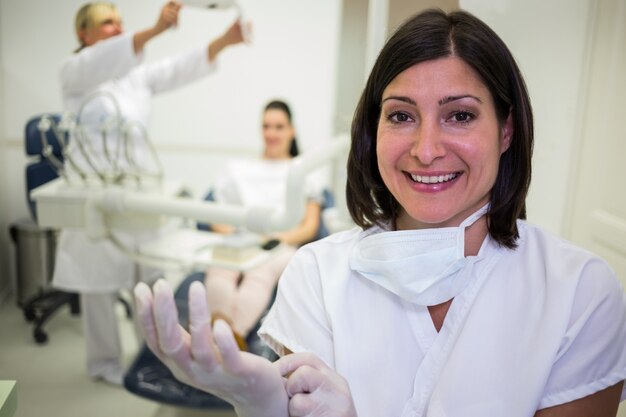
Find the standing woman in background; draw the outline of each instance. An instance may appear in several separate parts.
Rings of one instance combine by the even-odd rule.
[[[118,115],[109,97],[113,97],[119,107],[119,113],[123,120],[147,126],[151,110],[152,96],[187,84],[200,79],[212,72],[218,55],[225,47],[243,42],[242,28],[237,20],[225,33],[210,43],[149,64],[142,64],[144,47],[152,39],[177,24],[181,3],[170,1],[162,7],[155,25],[137,32],[124,32],[119,11],[114,4],[106,2],[89,3],[80,8],[75,19],[75,29],[80,45],[76,52],[65,60],[60,71],[60,78],[65,111],[77,113],[86,100],[98,93],[107,93],[91,99],[81,113],[81,122],[88,132],[95,132],[110,117]],[[149,279],[147,271],[140,271],[133,261],[107,240],[93,241],[82,230],[62,230],[59,238],[53,282],[55,287],[80,293],[87,353],[87,367],[90,377],[121,385],[123,374],[120,358],[121,351],[114,305],[119,290],[132,287],[136,278]],[[94,155],[89,155],[96,161],[103,158],[104,148],[100,142],[90,138],[90,146]],[[74,147],[70,152],[75,161],[85,167],[85,163]],[[132,245],[133,236],[119,236]]]

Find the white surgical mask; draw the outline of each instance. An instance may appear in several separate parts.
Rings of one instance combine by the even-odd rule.
[[[425,306],[440,304],[453,298],[461,292],[468,283],[475,257],[464,257],[465,228],[470,226],[485,214],[489,208],[487,204],[467,218],[457,227],[393,231],[365,235],[355,246],[351,253],[349,263],[351,269],[409,302]]]

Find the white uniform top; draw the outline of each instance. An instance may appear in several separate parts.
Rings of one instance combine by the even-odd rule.
[[[529,417],[540,409],[572,401],[606,388],[626,378],[626,303],[623,291],[614,273],[606,263],[591,254],[522,221],[518,221],[520,237],[516,251],[503,248],[487,237],[480,250],[470,283],[454,300],[439,333],[435,329],[426,307],[411,304],[348,268],[348,256],[362,232],[359,228],[304,246],[295,256],[280,280],[277,299],[259,333],[280,355],[282,346],[294,352],[311,351],[348,380],[359,417],[407,416],[450,417],[481,417],[490,416]]]
[[[118,104],[122,119],[127,122],[136,122],[147,128],[152,107],[152,96],[182,86],[205,76],[213,70],[214,66],[209,63],[206,46],[194,48],[176,55],[146,64],[142,64],[143,54],[136,55],[134,51],[132,33],[125,33],[101,41],[70,56],[63,62],[60,73],[60,78],[65,111],[77,113],[88,97],[97,92],[105,92],[111,94]],[[87,104],[81,114],[81,124],[87,125],[96,156],[104,153],[98,130],[96,134],[93,130],[98,129],[111,117],[116,115],[114,103],[108,98],[101,95]],[[81,167],[85,166],[82,156],[76,147],[71,146],[72,155]],[[139,159],[145,156],[145,145],[137,141],[134,145],[139,148]],[[113,136],[110,148],[114,149],[116,138]]]
[[[279,160],[257,159],[243,159],[230,161],[227,165],[224,173],[215,183],[215,200],[247,207],[261,206],[270,207],[284,207],[286,202],[288,169],[291,163],[289,159]],[[306,177],[304,193],[308,201],[313,201],[323,204],[321,185],[312,173]]]
[[[62,66],[60,76],[65,109],[76,113],[87,96],[97,91],[108,92],[114,96],[120,107],[124,119],[147,125],[151,109],[152,95],[173,89],[198,79],[211,72],[213,65],[209,63],[206,47],[199,47],[186,52],[151,63],[141,65],[141,57],[134,54],[132,33],[125,33],[99,42],[67,58]],[[63,230],[59,237],[53,284],[56,287],[72,291],[87,292],[112,292],[133,286],[134,264],[129,257],[121,253],[114,245],[107,241],[92,241],[81,231]],[[91,125],[100,124],[113,114],[114,107],[110,101],[99,97],[84,110],[82,122]],[[137,239],[121,234],[120,239],[132,246]],[[93,146],[97,153],[102,151],[96,142]]]

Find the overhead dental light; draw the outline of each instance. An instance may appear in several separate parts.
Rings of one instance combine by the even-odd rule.
[[[184,0],[183,5],[212,10],[220,10],[232,8],[236,9],[238,18],[240,22],[244,40],[247,44],[251,42],[251,33],[247,19],[244,16],[243,9],[237,0]]]
[[[210,9],[224,9],[237,6],[237,2],[234,0],[184,0],[183,4],[187,6],[191,6]]]

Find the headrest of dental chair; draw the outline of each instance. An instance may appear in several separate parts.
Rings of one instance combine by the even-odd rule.
[[[57,172],[49,160],[44,157],[41,129],[45,128],[45,137],[47,142],[51,147],[52,153],[59,161],[63,161],[62,149],[52,124],[59,124],[62,115],[54,113],[48,113],[35,116],[29,119],[25,127],[25,151],[27,155],[41,157],[36,161],[29,161],[26,167],[25,172],[26,197],[30,213],[35,222],[37,219],[37,213],[35,201],[30,196],[30,191],[58,177]],[[41,123],[45,115],[50,121]],[[63,133],[66,135],[65,139],[67,140],[67,133]]]
[[[41,156],[43,153],[43,146],[41,132],[42,127],[45,131],[46,129],[45,137],[48,143],[52,148],[52,152],[57,158],[62,159],[62,149],[56,134],[55,131],[50,124],[53,123],[58,125],[61,119],[61,114],[49,113],[35,116],[28,120],[25,129],[25,151],[27,155],[34,156]],[[41,123],[45,115],[49,118],[51,123]],[[67,133],[62,133],[66,136],[64,138],[66,141],[68,137]]]

